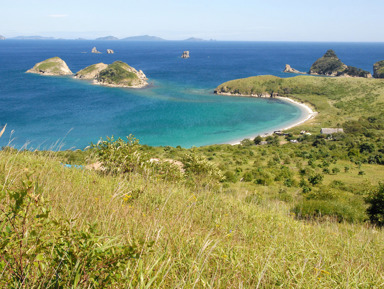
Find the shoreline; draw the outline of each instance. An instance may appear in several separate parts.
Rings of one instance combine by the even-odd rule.
[[[240,144],[241,141],[245,139],[249,139],[253,140],[255,137],[259,136],[266,137],[272,135],[274,131],[282,131],[287,130],[300,125],[314,118],[315,118],[318,113],[319,112],[314,111],[310,106],[304,103],[295,100],[291,98],[287,97],[275,96],[277,97],[273,97],[273,98],[288,102],[293,104],[297,106],[304,112],[304,116],[299,118],[299,120],[290,125],[286,127],[275,129],[274,130],[261,133],[249,136],[247,136],[241,139],[238,139],[231,141],[223,143],[224,144],[236,145]],[[237,95],[235,96],[253,97],[255,96],[240,95]],[[267,98],[265,97],[260,97],[263,98]],[[225,95],[229,95],[231,94],[227,94]]]

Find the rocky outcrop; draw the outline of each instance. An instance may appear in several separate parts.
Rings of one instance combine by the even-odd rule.
[[[109,65],[102,63],[95,64],[85,68],[81,70],[75,74],[75,78],[80,79],[93,80],[95,85],[96,84],[113,87],[120,87],[141,88],[147,86],[148,84],[146,75],[140,70],[138,71],[134,68],[125,63],[120,61],[117,61]]]
[[[32,68],[25,72],[28,73],[34,73],[44,75],[51,75],[55,76],[66,75],[70,75],[74,74],[72,72],[67,65],[61,58],[57,57],[53,57],[53,58],[48,59],[38,63]]]
[[[0,40],[5,40],[6,38],[4,36],[0,35]]]
[[[93,53],[97,54],[101,54],[101,52],[96,49],[98,48],[94,47],[93,47],[91,51]]]
[[[302,72],[297,70],[293,68],[288,64],[287,63],[283,72],[286,73],[302,74],[306,74],[306,72]]]
[[[374,64],[373,69],[374,73],[373,77],[378,78],[384,78],[384,60],[380,61],[379,61]]]
[[[100,72],[108,67],[108,65],[103,63],[99,63],[87,67],[77,72],[74,77],[78,79],[92,80],[97,78]]]
[[[324,54],[325,55],[314,62],[310,69],[309,74],[316,75],[334,76],[355,77],[359,77],[370,78],[373,76],[368,72],[356,67],[348,66],[341,61],[337,56],[333,50],[329,50]]]
[[[114,54],[114,50],[110,49],[107,49],[107,54]]]
[[[186,59],[190,57],[189,51],[184,51],[181,57],[182,58]]]

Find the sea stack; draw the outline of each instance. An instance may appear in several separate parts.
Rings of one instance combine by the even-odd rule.
[[[379,61],[374,64],[373,69],[374,73],[373,77],[378,78],[384,78],[384,60],[380,61]]]
[[[182,58],[186,59],[190,57],[189,51],[184,51],[181,57]]]
[[[307,73],[303,72],[297,70],[293,68],[288,64],[287,63],[283,72],[286,73],[290,73],[301,74],[305,74]]]
[[[114,54],[114,50],[110,49],[107,49],[107,54]]]
[[[96,49],[98,48],[94,47],[93,47],[91,51],[93,53],[97,54],[101,54],[101,52]]]
[[[28,73],[32,73],[44,75],[61,76],[66,75],[70,75],[74,74],[72,72],[67,65],[61,58],[57,57],[53,57],[53,58],[48,59],[38,63],[32,68],[25,72]]]

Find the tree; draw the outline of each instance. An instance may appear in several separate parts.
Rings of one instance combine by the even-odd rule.
[[[367,209],[367,213],[369,217],[371,222],[379,226],[384,226],[384,184],[380,184],[378,190],[375,191],[371,193],[371,194],[367,199],[367,203],[370,205]]]

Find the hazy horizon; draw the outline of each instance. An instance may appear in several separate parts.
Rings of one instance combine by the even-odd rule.
[[[160,2],[153,0],[136,2],[117,0],[108,5],[102,0],[84,1],[67,0],[59,3],[46,0],[38,0],[32,1],[20,0],[2,3],[2,16],[0,20],[0,34],[8,38],[19,36],[40,36],[71,39],[81,38],[92,39],[111,35],[120,38],[143,35],[151,35],[170,40],[182,40],[192,37],[222,41],[336,42],[384,42],[384,32],[381,28],[381,13],[384,9],[384,2],[380,0],[372,0],[368,3],[355,0],[348,0],[312,2],[273,0],[268,2],[256,0],[230,0],[226,1],[212,0],[208,2],[199,0],[193,2],[166,0]]]

